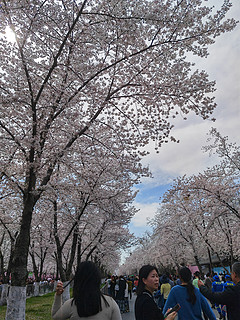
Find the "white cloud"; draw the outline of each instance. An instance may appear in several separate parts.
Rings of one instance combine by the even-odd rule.
[[[154,149],[154,144],[149,144],[146,149],[151,153],[146,157],[142,161],[144,165],[148,165],[153,174],[154,179],[146,178],[142,178],[141,197],[137,200],[145,203],[134,202],[136,207],[141,210],[132,218],[132,223],[136,230],[138,228],[142,231],[143,227],[147,225],[147,218],[152,218],[155,214],[159,205],[156,196],[156,191],[151,199],[149,195],[152,189],[159,185],[159,197],[163,191],[164,186],[170,183],[176,177],[186,174],[188,175],[197,174],[218,161],[216,157],[210,157],[201,150],[202,146],[206,145],[207,135],[211,127],[215,127],[224,136],[228,136],[230,141],[240,143],[240,58],[240,44],[239,40],[240,34],[240,22],[232,32],[223,34],[219,37],[214,45],[210,47],[210,54],[207,59],[198,59],[196,68],[207,71],[211,80],[216,80],[216,91],[214,94],[216,98],[217,107],[213,115],[217,122],[212,122],[193,115],[188,116],[188,120],[177,119],[174,123],[175,127],[171,133],[176,138],[181,140],[179,144],[170,142],[162,146],[157,155]],[[233,7],[229,16],[239,19],[240,13],[240,0],[232,0]]]
[[[136,227],[140,227],[148,225],[147,224],[148,219],[150,219],[154,217],[157,211],[158,206],[159,208],[159,203],[157,202],[150,203],[148,204],[144,204],[137,202],[134,203],[134,204],[137,209],[139,209],[139,210],[135,215],[132,220],[132,224]]]
[[[142,179],[143,183],[149,186],[167,184],[174,177],[186,174],[188,175],[197,174],[218,161],[218,159],[209,156],[201,150],[202,146],[206,145],[207,135],[211,127],[216,127],[221,134],[229,137],[229,141],[240,143],[240,87],[240,45],[239,41],[240,31],[240,22],[232,32],[221,35],[216,42],[209,50],[210,54],[207,59],[196,59],[196,67],[204,70],[208,73],[211,80],[216,80],[216,90],[215,94],[217,106],[212,117],[216,118],[216,122],[204,120],[192,114],[189,116],[187,121],[180,119],[175,120],[174,124],[175,126],[171,133],[176,139],[181,139],[179,144],[170,142],[161,147],[158,154],[155,153],[153,143],[146,148],[152,153],[143,159],[143,164],[148,165],[153,174],[154,179]],[[231,15],[237,19],[240,15],[240,0],[234,0]]]

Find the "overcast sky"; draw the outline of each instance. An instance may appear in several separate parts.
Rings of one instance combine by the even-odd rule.
[[[209,166],[213,165],[216,160],[201,150],[202,146],[206,145],[207,135],[211,127],[215,127],[223,136],[228,136],[230,141],[240,143],[240,54],[240,24],[238,24],[234,31],[223,34],[216,41],[209,49],[210,54],[207,59],[203,59],[197,63],[197,67],[207,71],[211,80],[216,80],[216,90],[215,94],[217,106],[213,116],[217,119],[215,122],[205,120],[193,115],[189,117],[187,121],[179,120],[175,123],[175,127],[172,132],[175,137],[181,140],[179,144],[171,142],[161,147],[160,152],[156,154],[153,146],[148,146],[148,150],[152,153],[143,160],[143,164],[149,166],[154,178],[150,179],[142,179],[142,184],[138,186],[139,192],[134,204],[140,210],[135,216],[130,224],[130,231],[135,233],[135,235],[140,236],[148,229],[147,224],[147,218],[152,218],[156,212],[159,205],[159,199],[162,194],[168,190],[173,179],[184,174],[190,175],[200,173]],[[237,20],[240,19],[240,0],[232,0],[233,6],[227,17],[233,17]],[[216,0],[219,5],[220,0]]]

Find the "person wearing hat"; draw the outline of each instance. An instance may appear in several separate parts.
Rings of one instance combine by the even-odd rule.
[[[214,302],[219,304],[226,305],[228,320],[239,320],[240,318],[240,262],[236,262],[232,265],[232,269],[231,276],[232,280],[235,285],[234,286],[230,285],[226,287],[224,291],[220,292],[212,292],[205,286],[204,285],[202,281],[199,281],[198,285],[200,290],[203,295],[211,301],[215,301]]]
[[[219,276],[218,275],[214,275],[213,278],[214,282],[212,284],[212,291],[213,293],[218,292],[222,292],[223,290],[223,284],[220,280]],[[219,314],[220,319],[222,319],[223,318],[221,305],[217,303],[215,303],[215,307],[217,311]]]
[[[227,274],[226,276],[225,274],[225,283],[223,283],[223,292],[227,287],[228,286],[234,286],[235,285],[231,278],[231,276]]]

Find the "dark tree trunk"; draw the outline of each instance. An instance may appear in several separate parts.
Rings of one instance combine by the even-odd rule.
[[[11,281],[11,286],[20,286],[22,287],[26,285],[27,271],[27,263],[30,241],[30,231],[32,218],[32,214],[35,202],[33,198],[29,196],[29,200],[25,204],[22,215],[22,219],[19,233],[17,237],[13,254],[11,273],[12,276]]]
[[[194,257],[196,264],[198,267],[199,271],[201,275],[202,277],[203,275],[202,267],[200,263],[197,255],[194,256]]]
[[[213,268],[211,255],[210,250],[211,249],[207,248],[209,260],[209,271],[212,276],[213,273]]]

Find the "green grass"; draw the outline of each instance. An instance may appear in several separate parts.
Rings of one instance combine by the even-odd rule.
[[[54,297],[54,291],[53,293],[49,293],[43,296],[35,297],[28,298],[26,302],[26,320],[52,320],[51,313],[51,309]],[[5,306],[0,306],[0,319],[4,320],[5,318],[6,311],[7,307]]]

